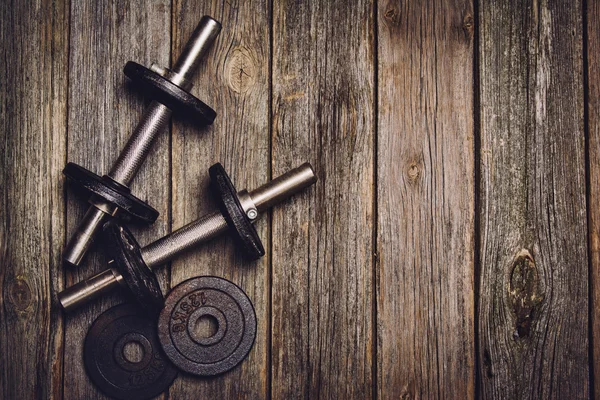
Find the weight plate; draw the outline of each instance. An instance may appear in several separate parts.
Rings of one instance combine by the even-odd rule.
[[[211,125],[216,117],[216,113],[213,109],[191,94],[157,73],[135,62],[130,61],[125,64],[124,71],[125,75],[130,78],[133,83],[148,94],[151,97],[168,107],[175,112],[179,112],[203,124]]]
[[[151,315],[156,315],[162,308],[164,304],[164,298],[155,274],[147,266],[142,258],[139,245],[129,230],[112,219],[104,225],[103,229],[105,244],[108,252],[113,258],[114,266],[122,276],[133,297],[140,305],[145,310]]]
[[[145,202],[130,194],[130,190],[125,186],[118,183],[107,176],[101,177],[82,167],[74,163],[69,162],[63,170],[63,174],[71,181],[81,186],[112,204],[130,216],[141,221],[152,223],[158,218],[159,212]]]
[[[159,340],[166,355],[173,364],[183,371],[200,376],[214,376],[228,371],[236,366],[248,355],[256,336],[256,316],[252,303],[245,293],[236,285],[226,279],[210,276],[191,278],[179,284],[167,296],[164,307],[159,316],[158,325]],[[200,332],[198,328],[206,319],[211,319],[216,329],[212,335]]]
[[[246,214],[238,198],[237,192],[224,168],[219,162],[209,168],[209,172],[212,190],[219,203],[220,209],[227,223],[231,229],[235,237],[245,256],[251,260],[255,260],[265,255],[265,251],[259,236],[251,221]]]
[[[177,375],[177,370],[165,357],[157,338],[155,321],[144,314],[135,304],[123,304],[111,308],[99,316],[88,331],[84,346],[84,363],[88,374],[93,383],[103,392],[107,395],[118,399],[128,400],[133,399],[150,399],[165,391],[172,383]],[[133,342],[142,347],[141,360],[129,360],[125,354],[126,345]]]

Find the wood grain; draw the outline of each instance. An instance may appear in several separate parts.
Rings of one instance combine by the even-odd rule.
[[[71,12],[68,133],[68,159],[101,175],[106,174],[118,156],[135,127],[148,100],[128,87],[122,69],[127,61],[132,60],[148,66],[154,61],[163,66],[169,66],[171,36],[170,31],[171,8],[168,0],[140,3],[133,1],[90,1],[71,1]],[[146,243],[167,233],[169,226],[170,188],[169,142],[169,130],[159,135],[150,154],[131,185],[132,193],[146,200],[162,214],[151,227],[138,227],[132,230],[140,243]],[[68,316],[66,321],[64,393],[66,399],[85,399],[104,398],[88,379],[83,366],[82,347],[85,336],[94,319],[104,310],[125,298],[119,294],[107,297]],[[80,267],[67,270],[67,284],[71,284],[105,268],[107,260],[98,245]],[[78,194],[70,186],[68,190],[67,227],[68,235],[72,234],[88,206],[86,194]],[[163,288],[167,287],[166,272],[160,278]]]
[[[380,398],[448,398],[465,399],[474,397],[474,165],[473,98],[473,46],[474,18],[471,0],[444,1],[432,0],[415,3],[381,2],[378,9],[379,42],[378,189],[377,269],[378,353],[378,392]]]
[[[311,2],[274,2],[273,8],[272,173],[276,176],[306,161],[311,162],[319,178],[315,186],[273,211],[272,296],[272,397],[277,399],[294,398],[370,398],[372,394],[373,329],[372,322],[372,251],[374,140],[374,72],[375,62],[373,4],[369,1],[356,1],[350,7],[345,1]]]
[[[176,229],[215,209],[215,204],[208,190],[208,168],[216,162],[221,162],[231,177],[238,190],[254,188],[268,180],[269,148],[268,102],[269,98],[269,5],[267,1],[220,1],[198,2],[185,0],[174,2],[173,20],[174,34],[173,56],[177,56],[201,17],[206,14],[224,23],[222,31],[200,68],[193,92],[217,111],[217,117],[212,127],[200,129],[196,126],[174,123],[173,135],[173,229]],[[172,386],[170,394],[173,399],[197,399],[200,392],[203,398],[263,398],[267,397],[268,362],[269,258],[265,257],[254,263],[248,263],[234,247],[232,238],[219,238],[173,262],[171,278],[173,286],[186,279],[201,275],[215,275],[231,280],[247,293],[255,307],[258,325],[255,343],[247,359],[238,367],[222,376],[212,379],[202,379],[182,375]],[[265,250],[269,252],[268,240],[269,234],[268,217],[256,224],[260,236],[265,242]]]
[[[479,49],[480,69],[481,131],[479,208],[480,234],[479,360],[481,381],[480,396],[487,398],[540,398],[581,399],[589,397],[588,330],[588,274],[584,127],[583,112],[582,13],[580,2],[562,1],[510,1],[484,1],[480,6]]]
[[[588,0],[587,9],[583,11],[587,16],[587,76],[588,112],[587,117],[588,125],[589,179],[588,183],[589,197],[588,203],[589,217],[589,227],[588,225],[591,274],[590,307],[591,312],[592,334],[591,342],[592,348],[592,365],[597,366],[593,368],[594,398],[600,400],[600,339],[600,210],[598,206],[600,202],[600,53],[600,2],[596,0]]]
[[[64,318],[56,303],[56,292],[106,267],[106,258],[97,247],[79,270],[66,269],[60,260],[63,247],[87,207],[87,195],[65,184],[61,171],[68,159],[101,174],[108,172],[149,101],[130,88],[121,70],[127,60],[170,66],[204,13],[222,21],[224,30],[200,67],[192,92],[217,110],[215,125],[203,129],[175,118],[172,131],[160,135],[131,189],[162,213],[153,227],[132,226],[142,246],[198,217],[216,206],[208,191],[208,166],[221,161],[239,189],[251,189],[307,160],[314,165],[319,183],[266,215],[256,224],[268,254],[256,263],[245,262],[230,238],[216,239],[158,271],[163,290],[197,275],[220,275],[241,286],[253,301],[258,316],[258,336],[248,359],[232,372],[210,380],[181,375],[164,398],[391,398],[600,398],[600,247],[600,55],[600,6],[598,1],[538,0],[374,0],[303,2],[284,0],[209,0],[93,1],[35,0],[0,3],[0,398],[106,399],[90,382],[83,368],[82,344],[89,327],[101,312],[125,298],[117,293]],[[586,121],[589,174],[586,180]]]
[[[64,241],[64,212],[61,170],[66,154],[66,132],[68,21],[66,9],[68,2],[58,0],[5,3],[0,4],[0,145],[2,153],[0,161],[0,285],[0,399],[31,398],[62,398],[62,378],[63,320],[59,311],[53,307],[57,292],[63,284],[63,275],[60,266],[60,254]]]

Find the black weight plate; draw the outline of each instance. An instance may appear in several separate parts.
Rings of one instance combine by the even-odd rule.
[[[114,266],[122,276],[133,297],[140,305],[145,310],[151,315],[157,315],[162,308],[164,303],[164,298],[155,274],[147,266],[142,258],[139,245],[129,230],[112,219],[104,225],[103,229],[105,245],[109,254],[113,257]]]
[[[63,170],[63,174],[71,181],[81,186],[112,204],[135,219],[150,223],[152,223],[159,217],[159,212],[146,203],[131,194],[128,188],[118,183],[107,176],[101,177],[82,167],[70,161]]]
[[[246,214],[238,198],[237,192],[224,168],[219,162],[209,168],[209,173],[211,180],[212,191],[219,202],[220,209],[226,221],[233,233],[245,256],[251,260],[255,260],[265,255],[265,251],[259,236],[251,221]]]
[[[238,365],[248,354],[253,345],[256,335],[256,317],[254,308],[249,298],[238,286],[225,279],[211,276],[191,278],[179,284],[167,296],[164,307],[159,316],[158,325],[159,340],[166,355],[173,364],[183,371],[200,376],[213,376],[226,372]],[[197,332],[196,326],[203,317],[211,317],[216,323],[216,332],[211,336],[207,337]]]
[[[88,331],[84,346],[84,363],[88,374],[93,383],[103,392],[112,397],[125,400],[138,399],[150,399],[165,391],[172,383],[177,375],[177,370],[165,357],[157,338],[155,321],[147,316],[135,304],[123,304],[111,308],[99,316]],[[140,361],[134,362],[127,359],[124,353],[125,346],[131,342],[137,342],[143,349]]]
[[[181,113],[203,124],[211,125],[216,117],[216,113],[213,109],[191,94],[157,73],[135,62],[130,61],[125,64],[124,71],[125,75],[130,78],[133,83],[148,94],[149,96],[168,107],[175,112]]]

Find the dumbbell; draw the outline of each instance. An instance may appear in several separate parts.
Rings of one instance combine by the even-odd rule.
[[[219,203],[219,211],[208,214],[172,233],[146,246],[141,248],[129,230],[113,220],[108,222],[104,226],[105,239],[108,252],[113,259],[109,262],[109,268],[60,292],[57,298],[65,311],[70,311],[95,298],[120,286],[128,289],[136,300],[150,313],[155,314],[162,308],[164,301],[157,279],[152,269],[166,263],[187,250],[218,236],[230,229],[246,258],[256,259],[265,254],[264,249],[253,224],[260,213],[316,182],[317,178],[310,164],[306,163],[286,173],[250,192],[246,190],[237,191],[221,164],[210,166],[211,189]]]
[[[149,69],[130,61],[124,68],[124,72],[136,87],[148,94],[153,100],[145,111],[139,123],[109,173],[101,177],[74,163],[68,163],[63,172],[68,179],[91,192],[90,206],[64,251],[63,256],[64,263],[74,266],[78,266],[89,248],[96,234],[110,216],[118,215],[152,224],[159,214],[155,209],[131,194],[128,186],[144,161],[157,135],[166,128],[173,111],[178,112],[202,124],[212,124],[216,116],[216,112],[207,105],[189,93],[192,86],[191,78],[197,69],[200,59],[206,52],[221,30],[221,23],[205,15],[200,21],[177,61],[171,70],[154,65]]]

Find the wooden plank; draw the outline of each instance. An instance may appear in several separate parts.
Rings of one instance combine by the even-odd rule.
[[[171,37],[170,32],[171,9],[169,0],[140,3],[133,1],[112,2],[100,1],[71,1],[71,44],[70,55],[68,159],[100,174],[106,174],[119,154],[137,123],[148,100],[128,87],[122,69],[127,61],[132,60],[148,66],[154,61],[163,66],[169,66]],[[133,230],[141,244],[168,233],[169,227],[170,190],[169,135],[168,129],[158,137],[150,154],[131,186],[132,192],[142,199],[146,199],[162,214],[151,227],[142,227]],[[66,332],[64,387],[65,398],[82,399],[103,398],[85,375],[82,354],[83,341],[92,322],[102,311],[123,300],[121,295],[110,296],[67,317]],[[105,268],[108,261],[97,245],[80,268],[67,270],[67,283],[71,284]],[[86,194],[77,194],[72,188],[68,188],[67,233],[71,235],[88,206]],[[163,273],[160,280],[163,287],[167,286],[167,274]]]
[[[177,57],[202,15],[209,15],[223,23],[223,30],[200,68],[194,93],[217,111],[217,118],[211,127],[200,129],[196,126],[175,123],[173,131],[173,229],[177,229],[213,209],[215,205],[208,190],[208,168],[217,161],[222,163],[238,189],[251,188],[268,181],[269,149],[268,101],[269,97],[269,3],[264,0],[240,1],[213,1],[201,2],[181,0],[175,2],[173,25],[174,39],[173,56]],[[256,310],[258,326],[256,340],[248,358],[239,366],[223,376],[213,379],[201,379],[182,375],[171,388],[171,397],[178,399],[197,398],[200,392],[204,398],[263,398],[267,397],[268,359],[269,262],[267,256],[254,263],[247,263],[235,249],[231,240],[222,237],[172,262],[171,277],[173,286],[186,279],[201,275],[216,275],[233,281],[248,294]],[[255,224],[268,252],[268,221],[264,218]]]
[[[3,2],[0,6],[0,79],[0,184],[0,285],[2,292],[0,302],[0,399],[31,398],[60,398],[62,394],[62,378],[63,318],[53,304],[63,283],[63,275],[60,265],[60,254],[64,241],[64,207],[61,172],[66,156],[66,123],[68,47],[68,1]]]
[[[592,365],[597,366],[593,368],[593,394],[595,399],[600,399],[600,368],[596,367],[600,364],[600,229],[600,210],[598,206],[600,202],[600,76],[600,27],[600,2],[596,0],[591,0],[587,2],[587,8],[583,11],[587,17],[587,77],[588,109],[587,120],[588,124],[589,190],[588,208],[589,212],[589,224],[588,228],[589,236],[591,274],[590,291],[592,334],[591,343],[592,347]]]
[[[373,233],[374,103],[375,33],[372,1],[355,1],[350,7],[345,1],[311,2],[275,2],[273,6],[273,46],[272,171],[274,177],[307,160],[313,164],[319,179],[314,187],[273,211],[272,302],[272,398],[368,398],[372,396],[373,329],[372,318]]]
[[[473,53],[474,19],[472,2],[468,0],[429,0],[418,3],[381,2],[378,9],[379,45],[378,167],[377,292],[378,330],[377,378],[379,398],[448,398],[465,399],[474,397],[474,198]]]
[[[572,399],[589,397],[588,332],[588,273],[584,126],[583,113],[582,11],[580,2],[504,0],[483,2],[480,6],[480,49],[481,146],[479,207],[480,233],[479,361],[481,381],[480,394],[485,398],[549,398]]]

